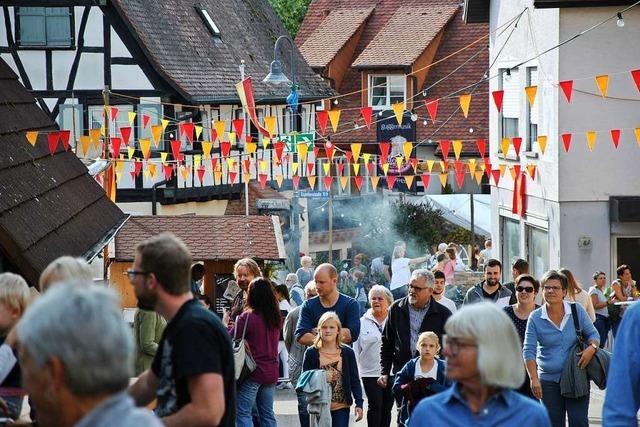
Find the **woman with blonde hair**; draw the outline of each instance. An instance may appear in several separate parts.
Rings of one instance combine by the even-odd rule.
[[[301,259],[301,266],[295,273],[298,279],[298,282],[303,289],[309,281],[313,280],[314,271],[312,263],[312,258],[308,256],[302,256]]]
[[[333,427],[349,427],[349,410],[355,399],[355,422],[363,419],[363,401],[358,368],[354,351],[349,347],[342,344],[340,336],[342,327],[338,315],[334,312],[326,312],[319,319],[317,328],[318,332],[313,345],[305,351],[303,362],[303,371],[318,369],[325,370],[331,391],[331,397],[330,410]]]
[[[575,302],[581,305],[586,311],[593,324],[596,319],[595,310],[593,306],[593,303],[587,291],[584,290],[577,281],[571,271],[566,268],[562,268],[557,271],[567,277],[568,285],[567,293],[564,299],[570,302]]]
[[[57,283],[71,281],[82,283],[93,283],[93,275],[87,262],[81,258],[76,258],[69,256],[62,256],[51,262],[42,272],[39,279],[39,285],[40,291],[44,293],[48,288]]]

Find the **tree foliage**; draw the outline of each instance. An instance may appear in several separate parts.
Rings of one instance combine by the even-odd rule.
[[[279,16],[281,20],[291,36],[291,37],[295,37],[304,18],[311,0],[269,0],[271,5]]]

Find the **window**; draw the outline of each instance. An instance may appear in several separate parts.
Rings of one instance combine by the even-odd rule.
[[[501,256],[503,267],[503,280],[510,280],[511,274],[511,264],[518,258],[520,258],[520,225],[518,221],[505,217],[501,217],[502,221],[502,256]]]
[[[75,147],[78,138],[83,135],[83,106],[78,104],[73,105],[69,104],[62,104],[60,107],[60,112],[58,118],[60,129],[69,130],[71,131],[70,138],[70,143],[71,147]],[[87,153],[83,153],[85,156]]]
[[[532,151],[533,143],[537,141],[538,131],[538,115],[539,105],[538,100],[540,96],[540,88],[538,88],[538,94],[532,106],[530,106],[527,100],[527,138],[526,151]],[[526,86],[538,86],[538,72],[537,67],[527,67],[527,82]]]
[[[75,43],[74,32],[73,7],[18,7],[16,12],[17,16],[16,23],[16,39],[20,47],[60,47],[64,48],[73,47]]]
[[[503,69],[501,72],[501,88],[504,92],[503,103],[501,115],[501,138],[510,138],[519,136],[520,97],[521,92],[519,88],[519,74],[518,69]]]
[[[162,106],[157,104],[140,104],[137,110],[136,121],[137,121],[136,125],[138,130],[138,139],[151,139],[151,151],[162,151],[165,149],[162,135],[157,148],[153,140],[152,131],[152,126],[161,124],[162,116]],[[149,116],[149,121],[146,128],[143,125],[144,120],[143,116]]]
[[[384,109],[390,109],[393,103],[405,102],[405,75],[391,75],[385,76],[371,75],[369,78],[369,105],[377,110]]]
[[[221,41],[221,33],[218,27],[207,10],[200,8],[195,8],[198,12],[203,20],[207,28],[216,41]]]
[[[540,277],[549,269],[548,234],[546,230],[528,225],[527,226],[527,257],[530,267],[530,274],[534,277]]]

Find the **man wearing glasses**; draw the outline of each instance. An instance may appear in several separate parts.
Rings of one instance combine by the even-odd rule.
[[[382,335],[381,360],[381,375],[377,383],[382,387],[386,387],[388,382],[393,381],[389,377],[402,369],[408,360],[417,356],[416,343],[421,332],[431,331],[435,333],[441,342],[444,331],[444,326],[451,313],[449,309],[435,301],[432,297],[435,281],[434,274],[425,269],[413,270],[410,281],[408,296],[395,301],[391,307]]]

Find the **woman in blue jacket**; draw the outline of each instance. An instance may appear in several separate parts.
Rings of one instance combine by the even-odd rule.
[[[396,376],[392,390],[395,397],[401,401],[401,406],[399,420],[400,426],[406,426],[413,409],[422,398],[436,394],[448,388],[452,383],[446,376],[446,362],[436,357],[441,349],[437,335],[433,332],[428,331],[420,334],[415,345],[421,356],[408,361]]]

